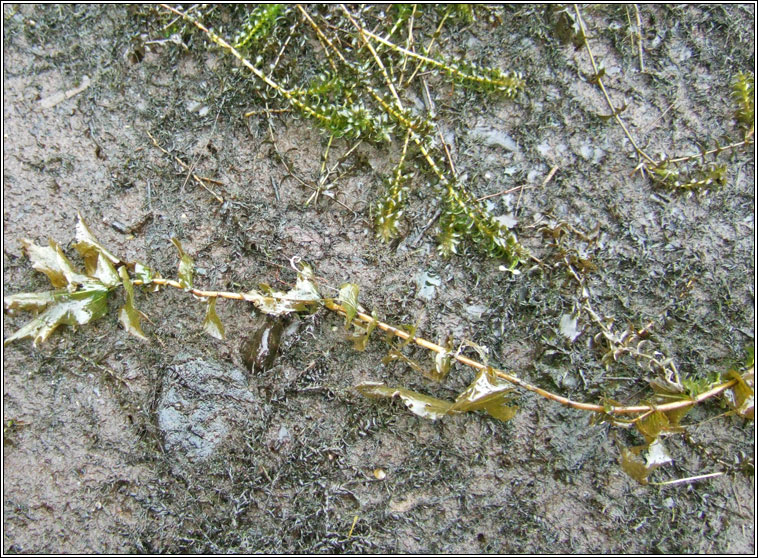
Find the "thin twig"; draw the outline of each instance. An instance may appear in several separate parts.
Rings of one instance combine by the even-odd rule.
[[[194,170],[200,158],[200,152],[198,152],[188,170],[188,173],[183,184],[182,185],[181,190],[182,194],[186,185],[189,180],[190,176],[195,177]],[[222,109],[225,101],[224,99],[221,104],[217,113],[211,132],[207,141],[204,147],[208,146],[215,132],[220,115]],[[223,203],[223,199],[218,197],[215,198],[221,203]]]
[[[513,193],[525,188],[529,187],[529,185],[522,185],[514,187],[499,192],[483,196],[477,199],[478,203],[479,202],[496,197]]]
[[[270,68],[270,72],[273,72],[278,65],[280,59],[294,34],[296,27],[301,24],[298,20],[290,27],[290,32],[287,38],[280,49],[278,54]]]
[[[130,392],[132,391],[131,387],[128,381],[123,378],[110,368],[104,365],[100,364],[94,360],[86,356],[80,354],[79,357],[86,362],[91,365],[103,371],[125,385]]]
[[[436,39],[441,34],[442,27],[449,16],[452,10],[449,8],[444,15],[430,41],[428,45],[424,49],[425,54],[429,53]],[[422,66],[424,61],[422,57],[418,57],[420,61],[417,65],[414,71],[405,83],[406,88],[411,83]],[[414,56],[417,54],[409,49],[408,49],[403,53],[407,56]]]
[[[639,57],[640,73],[645,71],[644,65],[642,40],[641,25],[641,20],[639,8],[637,4],[634,4],[635,16],[636,16],[637,30],[638,52]]]
[[[676,100],[670,104],[658,117],[644,128],[641,133],[644,135],[648,133],[653,127],[658,122],[673,108],[677,105],[678,101]]]
[[[455,180],[457,180],[458,175],[447,144],[442,135],[441,129],[437,129],[440,140],[447,158],[452,175]]]
[[[279,159],[287,172],[286,178],[291,177],[297,181],[300,185],[309,189],[315,192],[319,192],[319,188],[308,183],[295,173],[290,167],[284,156],[279,150],[276,142],[270,115],[268,112],[268,105],[266,105],[267,121],[272,145]],[[333,196],[325,196],[355,215],[358,213],[353,209]]]
[[[684,162],[700,158],[704,158],[709,155],[722,152],[728,150],[735,149],[743,146],[753,144],[752,140],[748,139],[725,146],[719,147],[696,154],[670,159],[664,159],[657,163],[656,166],[665,163],[675,163]]]
[[[224,204],[224,199],[206,185],[204,181],[206,180],[218,184],[223,184],[221,182],[204,178],[199,176],[192,171],[192,167],[188,165],[177,156],[172,154],[162,147],[148,130],[146,133],[156,147],[166,155],[173,158],[176,162],[186,170],[188,170],[188,176],[191,176],[198,184],[209,192],[220,203]]]
[[[579,10],[579,6],[575,4],[574,7],[584,40],[584,44],[587,50],[594,73],[596,82],[600,88],[611,111],[613,116],[622,128],[625,134],[631,143],[636,152],[650,163],[655,164],[655,161],[640,148],[621,118],[618,110],[611,99],[603,83],[588,40],[585,26]]]
[[[553,177],[557,171],[559,167],[555,165],[549,172],[548,174],[541,184],[541,188],[544,188],[547,184]],[[518,212],[519,207],[521,199],[523,194],[524,188],[522,188],[519,193],[514,212]]]
[[[480,202],[494,197],[510,194],[530,187],[529,185],[523,185],[514,187],[492,194],[481,197],[476,200]],[[547,184],[552,179],[559,168],[558,166],[554,166],[543,181],[540,187],[544,188]]]
[[[364,44],[369,50],[381,71],[386,83],[396,102],[397,107],[402,110],[403,110],[401,101],[392,81],[389,76],[385,67],[373,46],[366,37],[366,34],[371,32],[366,31],[353,17],[344,5],[340,5],[340,7],[353,25],[355,26],[359,33]]]
[[[414,41],[413,34],[413,29],[417,8],[417,4],[413,4],[413,9],[411,15],[409,19],[408,28],[408,37],[406,43],[406,47],[408,50],[412,50]],[[400,74],[399,76],[398,83],[403,83],[406,69],[407,65],[408,57],[404,55]]]
[[[698,475],[681,479],[672,480],[668,481],[656,482],[650,482],[647,484],[658,486],[676,485],[679,484],[695,482],[701,480],[712,478],[724,475],[726,473],[723,471],[719,471],[713,473]]]

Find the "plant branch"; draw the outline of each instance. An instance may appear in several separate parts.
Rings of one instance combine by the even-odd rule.
[[[497,369],[491,369],[499,378],[546,398],[572,408],[611,415],[648,413],[657,411],[664,412],[692,406],[712,397],[737,384],[736,378],[721,384],[691,399],[660,405],[610,406],[580,402],[558,395],[533,385],[517,377]],[[410,340],[418,346],[437,353],[448,354],[463,364],[478,370],[486,370],[491,368],[477,361],[456,353],[451,354],[446,348],[422,338],[411,335],[407,332],[380,321],[376,321],[374,317],[357,311],[355,317],[368,324],[374,322],[377,328],[397,336],[404,340]],[[324,299],[324,306],[328,309],[343,315],[347,314],[346,308],[330,299]]]
[[[621,127],[637,153],[650,163],[655,165],[655,161],[640,148],[636,142],[621,118],[618,110],[611,99],[602,81],[600,74],[587,38],[586,29],[577,4],[574,7],[584,40],[584,44],[587,50],[594,73],[596,81],[602,92],[608,105],[611,110],[613,116]]]
[[[654,412],[665,412],[693,406],[713,397],[734,386],[738,383],[737,379],[722,383],[693,398],[660,405],[613,406],[581,402],[550,392],[503,371],[486,365],[458,353],[452,353],[446,348],[423,338],[412,335],[403,330],[381,321],[370,315],[357,311],[354,318],[368,324],[372,323],[381,330],[436,353],[448,355],[463,364],[480,371],[490,370],[498,377],[514,385],[565,406],[581,410],[612,415],[633,415]],[[173,287],[190,293],[198,297],[207,298],[215,297],[250,302],[257,305],[278,302],[277,296],[267,296],[256,293],[242,293],[204,290],[186,287],[178,281],[160,278],[153,278],[151,284]],[[319,302],[327,309],[343,316],[348,314],[347,308],[329,298],[324,298]],[[300,302],[308,304],[317,304],[312,300],[302,300],[286,299],[290,302]],[[142,280],[134,280],[133,285],[145,285]]]
[[[685,162],[705,157],[712,154],[717,154],[728,150],[735,149],[754,143],[749,138],[742,141],[719,147],[696,154],[670,159],[664,159],[655,164],[658,166],[664,163],[676,163]]]

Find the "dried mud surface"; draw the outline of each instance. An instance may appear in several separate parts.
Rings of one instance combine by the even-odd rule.
[[[753,423],[731,416],[708,420],[721,412],[714,401],[687,416],[689,438],[674,435],[666,440],[675,462],[653,473],[656,481],[726,470],[728,475],[666,487],[641,486],[618,467],[618,446],[642,443],[634,431],[590,424],[588,415],[527,394],[519,398],[520,413],[506,424],[476,413],[431,423],[407,412],[401,403],[363,399],[352,387],[362,380],[381,380],[450,399],[471,381],[472,372],[457,368],[443,385],[433,384],[398,366],[380,364],[387,347],[378,337],[360,354],[342,339],[340,318],[325,312],[293,319],[275,367],[250,380],[251,404],[210,458],[178,467],[160,432],[156,411],[173,361],[180,353],[243,368],[238,349],[256,319],[242,303],[218,303],[227,338],[218,342],[202,333],[203,305],[174,290],[137,297],[149,343],[130,337],[118,326],[116,301],[107,317],[77,330],[62,328],[36,350],[25,340],[3,350],[3,553],[275,552],[482,553],[755,553],[755,507]],[[560,334],[561,317],[574,311],[578,294],[565,273],[511,275],[476,253],[444,260],[437,256],[433,228],[422,230],[437,209],[424,189],[412,196],[404,238],[385,246],[371,231],[369,211],[393,162],[383,151],[364,145],[354,154],[355,170],[336,185],[353,212],[327,200],[305,207],[311,191],[288,178],[272,152],[266,120],[242,116],[262,103],[245,89],[248,79],[198,33],[187,35],[188,46],[143,42],[162,39],[157,7],[3,5],[3,295],[47,289],[45,277],[33,271],[21,249],[22,237],[44,244],[50,236],[69,249],[78,210],[104,245],[126,260],[139,260],[173,277],[178,257],[168,238],[178,236],[198,267],[198,286],[240,290],[263,281],[284,289],[295,280],[288,261],[296,255],[311,263],[324,283],[335,287],[348,280],[361,286],[361,303],[391,323],[419,324],[419,334],[436,342],[449,334],[489,347],[491,362],[555,392],[595,401],[609,389],[633,402],[646,387],[633,361],[606,370],[590,344],[594,325],[580,320],[574,344]],[[486,64],[524,72],[528,90],[515,101],[499,101],[443,86],[433,89],[451,156],[477,196],[488,195],[523,184],[530,188],[493,199],[494,214],[513,214],[519,239],[539,257],[549,252],[538,226],[550,219],[602,235],[588,279],[594,307],[622,324],[656,324],[654,341],[687,374],[721,373],[736,362],[754,339],[754,154],[729,156],[727,185],[692,195],[660,190],[632,171],[636,162],[619,126],[597,117],[608,112],[584,51],[559,43],[544,8],[497,7],[492,17],[459,28],[443,47]],[[623,6],[584,9],[595,55],[603,62],[611,95],[628,106],[622,116],[650,152],[692,153],[700,142],[737,135],[728,87],[734,73],[754,68],[754,5],[641,7],[647,72],[642,75]],[[305,180],[316,180],[326,139],[308,124],[284,115],[273,120],[278,146]],[[198,174],[217,180],[221,204],[151,143],[148,132],[171,153],[193,163]],[[441,280],[428,300],[418,296],[417,278],[425,272]],[[4,317],[4,339],[25,323],[25,317]],[[88,85],[57,104],[54,95]],[[539,186],[553,167],[559,168],[550,182]],[[349,145],[335,141],[335,154]]]

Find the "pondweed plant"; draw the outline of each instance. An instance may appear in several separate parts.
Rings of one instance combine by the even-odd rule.
[[[158,272],[139,262],[128,262],[108,250],[98,241],[79,215],[74,246],[84,261],[84,272],[78,270],[69,260],[58,243],[50,239],[48,246],[40,246],[24,239],[23,244],[33,267],[47,276],[55,290],[6,296],[3,309],[11,315],[19,311],[37,312],[37,316],[5,340],[4,344],[30,337],[35,346],[45,341],[61,325],[85,325],[107,314],[109,298],[123,287],[124,301],[117,318],[128,333],[143,341],[149,341],[141,326],[141,314],[135,302],[135,287],[154,292],[163,287],[173,287],[205,301],[206,307],[202,325],[204,331],[215,338],[224,338],[224,328],[215,309],[218,298],[251,302],[260,312],[272,316],[283,316],[299,312],[314,312],[321,307],[345,317],[346,336],[357,350],[364,350],[374,330],[385,331],[391,347],[385,361],[401,360],[426,377],[441,381],[449,374],[453,360],[478,371],[475,380],[453,401],[446,401],[406,389],[377,382],[365,382],[355,387],[364,396],[386,398],[400,397],[414,414],[433,420],[449,415],[480,410],[500,420],[508,420],[516,414],[515,389],[520,388],[565,406],[594,413],[597,419],[627,426],[633,425],[646,437],[647,445],[629,449],[622,448],[622,467],[643,484],[654,468],[670,461],[661,440],[661,435],[681,430],[680,420],[691,407],[722,394],[735,414],[751,420],[754,412],[753,362],[746,363],[743,371],[730,370],[725,377],[688,385],[689,390],[678,390],[665,383],[654,384],[654,394],[639,405],[622,405],[608,400],[595,403],[576,401],[531,384],[488,363],[486,350],[469,343],[462,343],[456,351],[451,340],[443,347],[416,335],[415,329],[392,326],[367,313],[358,302],[359,286],[349,283],[340,286],[337,298],[323,296],[310,266],[292,260],[291,264],[297,275],[296,285],[286,293],[266,287],[245,292],[210,291],[197,288],[194,283],[195,268],[191,256],[184,251],[179,240],[171,239],[180,256],[176,279],[165,279]],[[431,366],[425,366],[404,355],[402,349],[411,343],[435,354]],[[480,354],[480,362],[461,354],[465,347],[472,347]],[[623,352],[624,338],[617,339],[605,328],[606,337]]]
[[[405,23],[420,15],[419,7],[395,6],[396,24],[386,33],[371,32],[362,21],[361,11],[366,7],[340,6],[323,12],[312,7],[268,5],[252,8],[241,28],[228,40],[202,23],[203,15],[189,15],[167,5],[161,5],[168,12],[178,15],[204,33],[207,38],[239,61],[258,83],[261,95],[269,101],[282,103],[333,138],[368,141],[380,145],[390,143],[396,137],[405,139],[401,156],[392,175],[386,179],[387,187],[373,207],[377,235],[386,242],[401,235],[402,219],[409,196],[423,186],[429,188],[441,207],[438,236],[440,253],[447,256],[461,251],[461,241],[467,239],[475,242],[487,255],[501,259],[512,269],[525,260],[528,255],[511,230],[493,216],[471,193],[448,158],[449,170],[444,166],[445,148],[441,146],[433,107],[428,107],[427,113],[409,109],[414,89],[429,92],[428,77],[444,78],[463,88],[504,98],[514,98],[526,84],[518,72],[486,67],[464,60],[450,60],[432,53],[431,43],[420,53],[413,49],[412,30],[402,46],[393,36]],[[322,66],[313,73],[281,64],[282,53],[294,35],[300,41],[313,40],[321,45]],[[471,9],[463,10],[450,6],[445,8],[436,37],[447,19],[472,17]],[[404,171],[409,159],[418,157],[423,162],[418,177]],[[277,51],[270,46],[278,41],[268,41],[271,36],[280,37],[281,48]]]

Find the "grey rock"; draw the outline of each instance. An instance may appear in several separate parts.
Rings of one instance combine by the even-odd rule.
[[[157,407],[157,422],[164,439],[165,450],[169,454],[186,457],[191,462],[201,461],[211,456],[217,448],[246,416],[250,416],[251,409],[255,404],[255,399],[248,387],[245,373],[232,365],[204,359],[181,352],[175,359],[164,375],[161,394]]]

